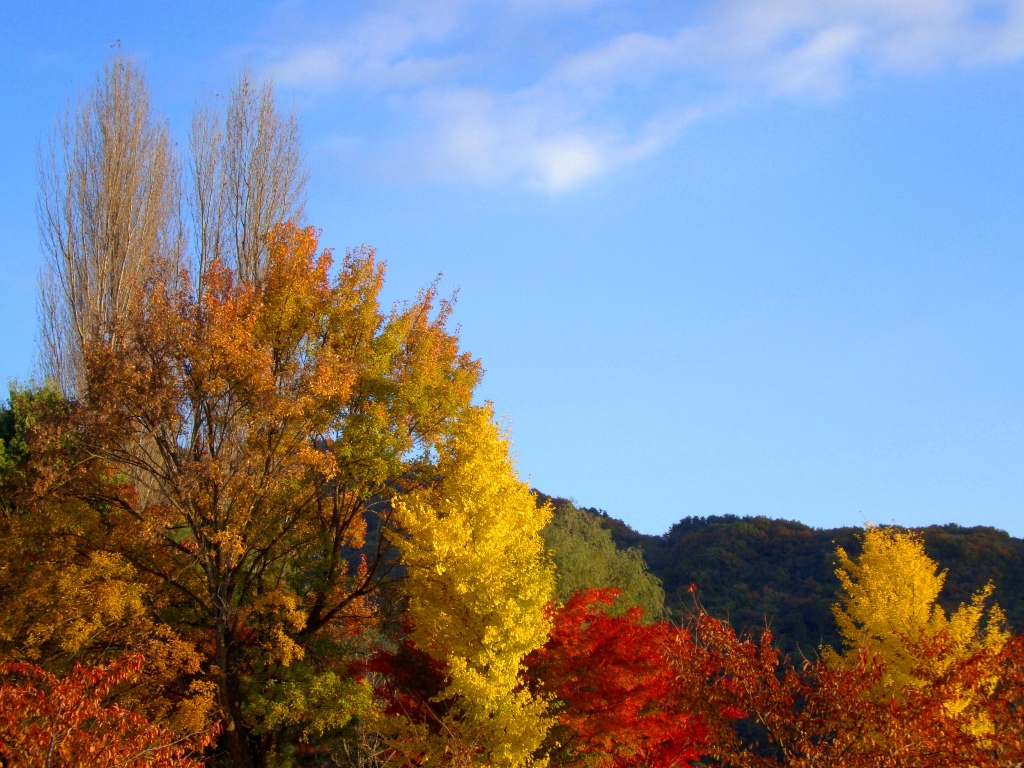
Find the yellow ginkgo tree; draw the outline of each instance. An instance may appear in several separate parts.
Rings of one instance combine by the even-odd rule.
[[[425,723],[395,715],[382,724],[394,749],[414,765],[507,766],[538,765],[534,757],[550,725],[545,704],[523,686],[522,663],[525,656],[545,643],[550,625],[543,609],[553,594],[554,576],[539,533],[552,515],[549,506],[538,507],[533,493],[517,476],[505,431],[494,420],[490,406],[469,409],[450,438],[440,447],[437,484],[395,502],[396,543],[407,571],[405,582],[412,642],[444,668],[444,685],[435,699],[442,714]]]
[[[835,666],[855,665],[861,649],[880,656],[886,666],[882,684],[887,693],[897,695],[908,686],[922,683],[917,675],[925,661],[918,652],[922,644],[943,635],[951,650],[946,659],[962,657],[984,646],[996,651],[1007,639],[1004,614],[996,604],[986,611],[985,603],[994,590],[991,583],[974,594],[970,603],[961,605],[949,616],[937,602],[947,574],[925,552],[922,538],[916,533],[895,528],[868,526],[864,533],[862,552],[855,561],[841,546],[836,551],[839,567],[835,570],[841,585],[840,602],[832,608],[847,650],[842,655],[826,648],[826,658]]]

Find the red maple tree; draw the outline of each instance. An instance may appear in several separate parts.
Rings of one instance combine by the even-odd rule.
[[[701,720],[681,705],[676,675],[665,654],[680,631],[666,622],[644,624],[639,607],[614,617],[607,610],[620,594],[616,589],[590,589],[577,592],[563,605],[550,606],[553,625],[548,643],[526,659],[528,674],[538,690],[553,696],[556,724],[549,735],[550,754],[555,764],[622,767],[640,765],[664,768],[689,764],[706,751],[706,731]]]
[[[212,743],[218,729],[189,736],[177,736],[116,705],[104,705],[104,698],[114,689],[138,675],[143,665],[142,655],[128,654],[107,665],[88,668],[76,665],[69,676],[60,678],[32,664],[21,662],[0,663],[0,764],[13,768],[45,766],[49,768],[107,768],[138,766],[150,768],[200,768],[200,764],[189,756]]]

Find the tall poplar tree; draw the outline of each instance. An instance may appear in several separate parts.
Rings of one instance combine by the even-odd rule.
[[[230,89],[223,110],[205,101],[197,105],[192,118],[187,157],[182,158],[175,149],[167,122],[152,111],[150,92],[143,69],[132,58],[118,53],[107,62],[92,91],[64,114],[40,154],[37,217],[45,261],[40,277],[40,370],[70,397],[84,397],[84,349],[92,339],[110,336],[112,322],[141,300],[140,290],[159,266],[172,278],[183,265],[192,271],[192,288],[200,295],[210,267],[216,262],[228,265],[242,282],[255,283],[268,266],[267,235],[279,222],[302,222],[307,174],[297,119],[278,110],[272,86],[245,70]]]
[[[64,113],[39,156],[40,190],[36,209],[45,262],[40,275],[40,367],[67,395],[80,396],[84,381],[83,349],[95,335],[105,333],[111,320],[139,299],[139,289],[158,261],[173,262],[182,254],[182,235],[179,207],[181,192],[180,165],[167,124],[153,113],[145,74],[133,59],[117,54],[106,64],[90,94]]]

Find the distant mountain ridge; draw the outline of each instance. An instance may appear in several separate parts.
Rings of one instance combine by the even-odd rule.
[[[728,618],[737,629],[759,631],[768,623],[783,649],[812,656],[822,644],[841,644],[831,611],[839,586],[835,570],[834,548],[841,546],[853,555],[859,554],[858,528],[817,529],[798,522],[757,516],[741,517],[731,515],[684,518],[659,537],[638,533],[623,522],[596,508],[583,508],[599,518],[621,548],[640,547],[651,572],[663,581],[668,607],[676,614],[689,612],[695,604],[688,588],[696,583],[701,604],[713,615]],[[949,612],[991,580],[995,586],[994,596],[1015,632],[1024,631],[1024,540],[988,526],[965,527],[952,524],[914,529],[923,535],[927,554],[949,573],[938,602]],[[557,506],[570,501],[541,495]]]

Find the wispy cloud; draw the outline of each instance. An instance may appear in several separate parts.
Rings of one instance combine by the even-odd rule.
[[[832,99],[841,97],[861,78],[961,67],[989,66],[1024,59],[1024,0],[721,0],[683,12],[676,3],[665,6],[626,0],[481,0],[397,2],[379,4],[375,12],[353,19],[311,18],[308,28],[325,30],[319,38],[267,53],[278,82],[298,89],[326,93],[342,100],[353,94],[375,98],[397,127],[386,146],[366,145],[394,171],[412,177],[436,176],[488,183],[516,183],[549,190],[565,190],[664,150],[692,123],[735,105],[777,98]]]
[[[665,148],[685,126],[705,116],[711,109],[704,105],[660,113],[629,130],[610,121],[591,121],[558,92],[541,88],[497,95],[483,90],[430,91],[419,99],[419,110],[433,130],[415,140],[413,151],[422,158],[423,170],[431,175],[487,183],[509,182],[552,191],[568,190],[612,170],[653,155]]]
[[[276,56],[272,68],[279,83],[303,88],[323,89],[341,85],[371,87],[408,86],[441,81],[452,72],[451,63],[460,57],[457,52],[440,56],[424,57],[412,52],[424,45],[440,45],[448,43],[460,27],[466,3],[456,2],[432,2],[426,0],[412,6],[387,8],[340,25],[331,17],[310,19],[309,28],[328,31],[312,35],[312,42],[299,44]]]

